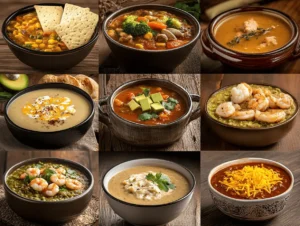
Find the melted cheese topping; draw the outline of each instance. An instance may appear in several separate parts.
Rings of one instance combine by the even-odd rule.
[[[171,189],[167,192],[160,190],[156,183],[153,182],[146,179],[146,176],[150,173],[151,173],[156,176],[156,173],[155,173],[151,171],[147,172],[138,174],[132,174],[129,178],[129,179],[123,181],[122,184],[124,185],[124,189],[130,193],[134,194],[136,198],[143,200],[156,200],[160,199],[165,196],[170,194],[174,191]]]
[[[241,196],[249,198],[253,197],[254,198],[257,194],[261,193],[266,192],[270,194],[275,185],[282,183],[283,178],[281,178],[279,173],[271,169],[265,168],[263,164],[260,166],[245,166],[241,169],[237,170],[231,170],[225,171],[225,176],[223,180],[218,182],[227,187],[227,191],[232,191]]]
[[[56,96],[54,97],[46,96],[42,96],[37,98],[33,104],[31,103],[27,103],[22,109],[22,113],[28,116],[28,117],[52,124],[54,124],[57,122],[61,122],[67,120],[70,116],[75,114],[76,112],[75,106],[72,103],[71,99],[67,97],[60,97]]]

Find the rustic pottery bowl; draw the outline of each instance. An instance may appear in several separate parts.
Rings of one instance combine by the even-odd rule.
[[[134,225],[145,226],[151,226],[164,225],[178,217],[185,209],[188,205],[193,195],[196,185],[196,181],[194,176],[191,171],[176,163],[169,161],[158,159],[138,159],[119,164],[108,171],[103,178],[102,187],[104,191],[109,204],[114,211],[121,217],[128,222]],[[129,168],[140,166],[145,166],[143,165],[152,166],[156,166],[168,168],[176,171],[186,177],[190,184],[191,188],[188,194],[181,198],[177,200],[170,203],[158,205],[139,205],[125,202],[116,198],[109,193],[108,189],[108,185],[111,178],[120,172]]]
[[[95,112],[94,103],[90,96],[84,91],[77,87],[71,85],[60,83],[49,83],[45,84],[42,84],[31,86],[18,93],[11,98],[6,104],[4,114],[7,126],[15,138],[19,140],[21,143],[37,148],[41,148],[45,149],[52,148],[58,148],[66,146],[75,142],[82,138],[92,125],[93,119]],[[8,109],[10,105],[13,101],[19,97],[24,94],[35,90],[46,89],[48,88],[58,88],[63,89],[70,90],[80,95],[90,104],[91,108],[90,114],[83,122],[68,129],[52,132],[42,132],[34,131],[26,129],[20,127],[10,120],[8,113]]]
[[[100,99],[99,104],[99,118],[101,122],[108,126],[112,133],[119,139],[132,145],[143,146],[157,146],[168,145],[180,139],[185,131],[187,125],[192,121],[200,117],[200,96],[195,94],[190,94],[182,87],[174,83],[167,80],[155,79],[140,79],[138,80],[130,81],[118,87],[110,96]],[[135,123],[122,118],[115,113],[113,107],[113,102],[116,96],[123,90],[127,88],[138,84],[155,85],[167,88],[173,90],[181,96],[185,102],[187,107],[187,112],[180,118],[173,122],[166,124],[152,126]],[[193,111],[193,102],[199,103],[198,107]],[[103,112],[102,105],[107,105],[107,113]]]
[[[17,58],[22,62],[34,68],[45,70],[62,70],[71,68],[79,63],[90,53],[94,46],[98,38],[98,24],[96,27],[93,35],[89,41],[84,45],[76,49],[59,52],[44,52],[28,49],[17,44],[10,39],[7,34],[6,28],[10,21],[18,15],[34,11],[34,4],[29,6],[25,7],[18,10],[13,13],[4,20],[2,27],[2,34],[10,49]],[[42,4],[36,4],[39,5],[60,6],[64,7],[64,4],[50,3],[44,3]]]
[[[169,72],[175,69],[180,63],[184,61],[191,51],[196,44],[198,40],[200,33],[200,25],[198,21],[190,14],[182,10],[172,7],[164,5],[152,4],[143,4],[141,5],[136,5],[124,8],[119,10],[112,14],[107,18],[103,24],[103,32],[107,42],[112,52],[117,59],[121,65],[132,70],[144,72],[149,71],[160,71]],[[167,11],[174,14],[178,15],[187,20],[190,24],[194,26],[194,38],[188,43],[178,48],[167,50],[142,50],[126,46],[116,41],[109,36],[106,31],[109,23],[117,17],[121,15],[139,9],[147,9]]]
[[[212,59],[221,61],[221,62],[230,66],[247,70],[262,70],[275,67],[283,63],[288,60],[300,56],[299,39],[299,31],[298,26],[294,20],[289,16],[282,12],[277,10],[261,7],[244,7],[227,11],[219,15],[212,20],[209,25],[207,29],[202,33],[201,38],[201,43],[205,54]],[[238,52],[225,47],[218,43],[213,34],[215,29],[220,21],[225,18],[242,12],[265,12],[281,18],[289,24],[292,32],[292,36],[289,42],[284,46],[276,50],[264,53],[249,54],[245,53]]]
[[[23,161],[13,166],[5,173],[4,181],[5,194],[6,200],[11,209],[22,218],[32,221],[47,224],[52,224],[62,223],[73,220],[81,214],[85,210],[89,203],[92,197],[94,183],[94,179],[92,173],[85,167],[73,161],[56,158],[36,158]],[[8,176],[15,170],[24,165],[39,162],[39,161],[59,163],[68,165],[84,174],[89,181],[89,186],[87,190],[80,195],[66,200],[50,202],[33,200],[25,198],[17,194],[9,188],[6,182]]]
[[[237,160],[229,161],[217,166],[211,170],[208,176],[208,182],[211,196],[216,206],[220,211],[229,216],[241,220],[258,221],[271,219],[281,213],[286,205],[293,187],[294,183],[294,178],[292,172],[285,166],[280,163],[271,160],[260,158],[243,158]],[[288,190],[281,194],[270,198],[262,199],[255,199],[251,200],[237,199],[224,195],[212,187],[211,182],[211,178],[219,171],[229,166],[233,165],[249,163],[256,163],[254,162],[264,163],[276,166],[286,171],[291,178],[291,184]]]
[[[243,128],[225,124],[211,117],[208,112],[207,105],[209,100],[212,96],[225,89],[231,86],[237,85],[239,84],[233,84],[224,87],[216,91],[211,94],[206,102],[205,107],[205,111],[206,117],[211,128],[215,133],[225,141],[236,145],[248,147],[261,147],[273,144],[277,142],[285,136],[292,128],[296,120],[295,120],[298,113],[299,109],[298,103],[295,97],[288,92],[281,88],[273,85],[265,84],[256,84],[259,85],[269,86],[273,87],[278,88],[283,92],[289,95],[293,98],[296,108],[295,112],[293,116],[287,120],[274,126],[266,128]]]

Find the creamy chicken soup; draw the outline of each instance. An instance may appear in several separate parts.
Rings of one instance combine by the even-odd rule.
[[[29,92],[19,97],[11,103],[8,109],[8,116],[15,124],[23,128],[30,130],[44,132],[49,132],[58,131],[70,128],[79,124],[89,116],[91,111],[91,107],[88,101],[81,95],[69,90],[59,89],[52,89],[42,89]]]
[[[190,190],[190,185],[188,181],[184,176],[177,172],[173,170],[161,167],[153,166],[137,166],[139,167],[130,168],[123,171],[117,174],[109,180],[108,190],[110,194],[120,200],[130,203],[144,205],[153,205],[164,204],[172,202],[177,200],[185,196]]]

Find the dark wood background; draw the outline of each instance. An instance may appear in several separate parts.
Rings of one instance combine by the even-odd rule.
[[[300,80],[300,74],[274,74],[270,75],[266,74],[256,74],[252,75],[248,74],[244,75],[236,74],[202,74],[201,76],[202,80],[201,95],[202,96],[201,109],[206,109],[205,108],[205,104],[210,94],[216,90],[221,88],[227,85],[243,82],[254,83],[264,83],[278,86],[285,90],[289,92],[298,100],[300,100],[300,92],[299,88]],[[202,116],[201,133],[202,134],[201,141],[201,150],[245,150],[245,148],[240,147],[227,143],[217,136],[211,129],[207,123],[207,119],[205,115],[205,111],[203,110],[201,116]],[[297,151],[300,149],[300,142],[299,144],[300,136],[299,130],[300,128],[300,121],[298,116],[295,124],[291,131],[280,141],[277,144],[257,149],[264,150]]]
[[[107,226],[111,225],[116,226],[133,226],[126,222],[113,212],[108,203],[105,197],[105,194],[102,188],[102,179],[107,171],[114,166],[120,163],[131,160],[135,159],[144,158],[158,158],[173,161],[179,163],[187,168],[192,171],[197,181],[198,185],[200,184],[200,152],[192,152],[186,153],[178,152],[174,153],[166,152],[120,152],[116,154],[111,152],[99,152],[100,166],[100,182],[101,186],[100,195],[100,226]],[[200,226],[200,187],[197,185],[194,196],[187,209],[176,219],[165,226]]]
[[[77,5],[83,7],[88,7],[94,12],[98,14],[98,7],[97,0],[72,0],[68,1],[58,0],[5,0],[0,0],[0,6],[1,10],[0,13],[0,21],[1,27],[4,20],[12,13],[19,9],[29,5],[41,3],[68,3]],[[24,64],[15,57],[4,40],[1,32],[0,37],[0,73],[34,73],[40,71]],[[98,74],[98,57],[99,53],[98,42],[95,46],[89,55],[80,63],[74,67],[65,71],[57,71],[57,73],[75,73]]]
[[[224,152],[220,151],[208,152],[210,151],[202,151],[201,154],[201,221],[203,226],[279,226],[294,226],[299,225],[300,215],[299,216],[300,202],[300,172],[299,168],[300,162],[300,152],[290,152],[286,153],[280,152],[252,151],[247,152],[239,151],[240,152],[235,151],[227,152],[224,156]],[[211,169],[218,165],[228,161],[247,157],[252,157],[265,158],[280,162],[289,168],[293,173],[295,180],[294,186],[289,200],[286,207],[282,213],[272,220],[261,222],[249,222],[236,220],[225,215],[218,210],[214,204],[209,192],[207,177]]]
[[[277,0],[261,5],[263,6],[279,10],[287,14],[293,18],[298,25],[300,24],[300,13],[299,15],[300,1],[298,0]],[[208,58],[202,51],[201,58],[201,72],[204,73],[238,73],[236,72],[243,73],[250,73],[247,71],[243,71],[228,67],[229,66],[223,66],[219,61],[215,61]],[[271,70],[266,71],[265,73],[300,73],[300,69],[299,65],[300,61],[300,58],[289,61],[278,67]],[[213,2],[221,2],[220,0],[216,0],[210,1],[206,0],[206,4],[201,4],[202,7],[205,8],[207,4],[208,6],[214,5]],[[208,26],[208,22],[201,22],[202,30],[203,30]],[[255,70],[254,73],[258,73]]]
[[[200,95],[200,75],[188,75],[184,74],[180,75],[131,75],[119,75],[100,75],[100,86],[105,88],[101,89],[100,95],[101,97],[109,95],[119,86],[123,84],[128,81],[137,79],[146,78],[160,78],[169,80],[178,84],[182,86],[190,93],[196,94]],[[172,145],[167,147],[151,149],[151,151],[160,151],[164,150],[173,151],[196,151],[200,150],[200,118],[191,122],[187,127],[186,131],[181,139]],[[100,137],[99,141],[100,145],[100,151],[129,151],[142,150],[144,149],[136,147],[125,143],[112,136],[110,131],[104,124],[100,123]]]

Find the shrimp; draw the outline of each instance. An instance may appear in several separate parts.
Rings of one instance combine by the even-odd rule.
[[[239,104],[243,102],[249,98],[252,94],[252,90],[251,86],[250,86],[246,83],[240,83],[237,87],[233,87],[231,91],[231,101],[236,104]]]
[[[40,192],[47,188],[48,184],[48,183],[45,179],[41,178],[36,178],[32,180],[31,179],[30,186],[30,187],[36,191],[39,191]]]
[[[293,100],[291,96],[287,94],[283,93],[280,93],[280,95],[276,102],[276,104],[279,108],[283,109],[287,109],[291,107],[293,103]]]
[[[66,174],[66,169],[62,167],[60,167],[56,169],[56,172],[59,174]]]
[[[52,197],[56,195],[59,191],[59,186],[57,184],[53,183],[48,186],[47,187],[43,192],[43,194],[49,197]]]
[[[264,111],[269,107],[269,101],[264,94],[258,93],[253,96],[255,97],[251,99],[248,103],[248,108],[255,110]]]
[[[20,175],[19,179],[25,179],[25,178],[27,175],[27,173],[24,173]]]
[[[216,110],[216,114],[222,117],[227,118],[231,116],[235,111],[235,107],[234,107],[232,102],[226,102],[222,103],[218,106]]]
[[[67,180],[66,178],[66,187],[72,190],[78,190],[82,188],[82,183],[80,181],[73,179],[68,178]]]
[[[267,97],[269,101],[269,108],[273,108],[271,109],[277,108],[277,104],[276,104],[277,102],[277,98],[275,96],[271,95]]]
[[[31,177],[36,177],[40,175],[40,169],[38,168],[28,168],[26,171],[27,174]]]
[[[279,122],[285,119],[286,115],[286,114],[284,110],[275,109],[271,109],[264,112],[262,112],[258,110],[256,110],[255,115],[255,119],[262,122],[272,123]]]
[[[233,104],[234,107],[236,111],[237,111],[241,110],[241,106],[238,104]]]
[[[66,181],[66,177],[64,175],[60,174],[53,174],[52,176],[51,174],[50,181],[52,182],[58,185],[58,186],[62,186],[64,185]]]
[[[253,110],[244,110],[242,111],[235,111],[230,117],[230,118],[238,120],[253,120],[255,116],[255,111]]]

